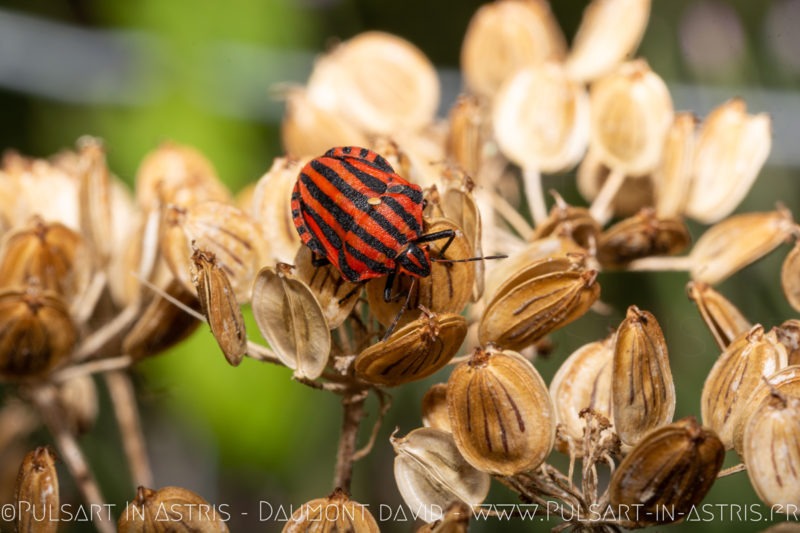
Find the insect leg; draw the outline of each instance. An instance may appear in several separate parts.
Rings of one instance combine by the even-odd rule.
[[[325,257],[319,256],[314,252],[311,260],[312,266],[316,267],[320,267],[325,266],[330,264],[329,259]]]
[[[431,242],[443,239],[447,239],[444,245],[439,252],[439,256],[443,257],[450,245],[455,238],[456,234],[455,230],[449,229],[428,234],[422,235],[413,241],[417,244]]]

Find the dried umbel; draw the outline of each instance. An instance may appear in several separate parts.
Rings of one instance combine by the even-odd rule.
[[[480,470],[499,475],[512,475],[534,469],[544,461],[553,447],[556,423],[554,409],[545,383],[533,365],[516,352],[477,348],[470,360],[458,365],[448,380],[447,401],[453,436],[460,452],[471,465]]]
[[[587,7],[565,64],[568,74],[574,79],[582,81],[590,81],[608,72],[634,52],[643,35],[648,22],[651,0],[594,0]]]
[[[688,282],[687,289],[689,299],[696,304],[704,322],[714,337],[719,347],[723,350],[739,335],[751,329],[752,325],[741,313],[738,308],[718,292],[705,283],[699,282]]]
[[[24,289],[13,289],[0,292],[0,322],[4,323],[0,336],[0,378],[7,379],[34,377],[41,376],[65,361],[72,352],[77,340],[77,331],[63,298],[56,293],[49,291],[41,291],[37,286],[29,286]]]
[[[680,112],[675,115],[673,123],[667,133],[661,162],[653,175],[655,187],[655,206],[658,216],[663,218],[676,217],[683,214],[688,199],[692,175],[696,142],[696,136],[697,118],[689,112]]]
[[[744,100],[733,99],[716,108],[703,122],[697,141],[691,190],[686,209],[686,215],[706,224],[717,222],[732,212],[749,191],[766,159],[771,148],[771,121],[768,114],[748,115]]]
[[[57,390],[58,400],[66,417],[66,423],[74,435],[78,435],[88,432],[94,425],[98,415],[98,404],[97,389],[93,378],[89,375],[79,375],[59,384]]]
[[[16,505],[16,532],[21,533],[53,533],[57,532],[60,516],[60,505],[59,486],[54,454],[48,447],[38,447],[26,455],[20,467],[15,486],[14,497]]]
[[[438,383],[431,386],[423,396],[421,410],[423,425],[451,433],[450,420],[447,408],[447,387],[446,383]]]
[[[493,97],[503,83],[521,68],[549,61],[560,61],[565,55],[565,40],[547,2],[540,0],[504,0],[484,5],[475,12],[466,31],[461,51],[461,65],[466,84],[470,92],[483,96]]]
[[[663,255],[672,255],[682,252],[689,246],[691,239],[688,229],[682,220],[676,218],[664,219],[657,217],[655,211],[649,207],[635,215],[617,223],[603,232],[599,237],[597,245],[597,258],[605,268],[622,268],[634,260],[650,256]]]
[[[192,256],[192,281],[195,286],[202,311],[208,322],[212,333],[229,364],[236,367],[240,364],[247,351],[247,339],[243,315],[236,299],[228,277],[218,264],[213,253],[197,249]]]
[[[575,166],[585,151],[589,140],[589,99],[585,87],[579,83],[569,79],[560,64],[554,62],[520,69],[504,82],[493,102],[493,123],[496,140],[503,154],[522,168],[534,168],[546,173],[560,172]]]
[[[725,451],[722,443],[713,430],[700,426],[692,416],[654,430],[644,436],[625,458],[613,474],[609,490],[610,503],[614,512],[637,505],[636,513],[626,513],[633,523],[624,525],[628,527],[641,527],[647,524],[672,522],[682,520],[693,507],[701,502],[713,484],[722,465]]]
[[[293,275],[291,266],[280,263],[275,267],[264,267],[258,274],[254,284],[252,305],[254,317],[262,334],[278,357],[285,365],[293,370],[296,377],[314,379],[319,377],[327,364],[331,349],[331,341],[330,332],[322,308],[309,287]]]
[[[781,277],[781,283],[784,295],[789,303],[795,310],[800,311],[800,241],[798,241],[789,253],[782,264]]]
[[[775,332],[765,333],[762,325],[755,325],[751,330],[740,335],[728,346],[715,363],[708,375],[704,384],[701,397],[701,410],[703,423],[716,431],[728,450],[734,446],[734,441],[737,431],[742,431],[744,421],[740,420],[744,409],[764,377],[771,375],[787,365],[787,355],[784,346],[778,342]]]
[[[751,483],[762,501],[771,506],[800,506],[800,423],[800,396],[788,396],[774,390],[770,395],[750,417],[744,433],[743,449],[744,460]]]
[[[368,382],[390,386],[394,386],[418,380],[433,374],[449,362],[459,349],[467,333],[467,322],[462,316],[450,313],[433,314],[425,308],[420,317],[394,332],[387,339],[374,344],[359,354],[355,361],[355,368],[357,375]]]
[[[367,507],[350,499],[340,488],[328,497],[315,499],[305,503],[294,512],[283,528],[282,533],[379,533],[380,530],[377,523]]]
[[[117,524],[119,533],[228,533],[228,528],[226,524],[227,512],[222,511],[192,491],[179,487],[170,486],[155,490],[139,487],[135,498],[128,505],[122,513]]]
[[[306,284],[312,290],[324,312],[329,328],[334,329],[341,325],[354,308],[361,292],[361,285],[347,281],[336,267],[330,263],[322,266],[314,266],[311,249],[303,245],[298,251],[294,261],[296,275],[298,279]]]
[[[417,428],[404,437],[392,437],[391,441],[396,454],[394,465],[395,480],[402,497],[408,507],[415,510],[424,522],[432,522],[443,518],[442,511],[457,502],[462,502],[470,506],[480,505],[488,494],[490,486],[490,476],[467,463],[457,448],[452,435],[442,430],[431,428]]]
[[[612,372],[614,352],[614,335],[604,340],[586,344],[571,354],[562,364],[552,379],[549,390],[555,409],[556,418],[561,427],[559,435],[563,435],[565,439],[556,441],[556,445],[560,451],[580,456],[583,448],[575,445],[583,439],[586,420],[580,413],[587,408],[612,421]]]
[[[504,348],[516,350],[524,348],[553,331],[575,320],[584,314],[599,296],[600,288],[596,281],[597,271],[585,267],[582,257],[557,257],[538,261],[519,271],[498,288],[489,302],[480,322],[478,333],[481,344],[493,343]]]
[[[717,284],[751,263],[765,256],[787,240],[794,231],[795,226],[791,213],[784,209],[768,212],[757,212],[734,215],[712,226],[699,238],[690,255],[691,261],[690,273],[693,280],[707,283],[711,285]]]
[[[666,342],[661,329],[655,317],[650,313],[632,306],[628,308],[626,317],[618,327],[614,349],[612,380],[613,419],[616,430],[623,444],[634,445],[650,430],[669,423],[672,419],[676,403],[674,384],[670,367]]]

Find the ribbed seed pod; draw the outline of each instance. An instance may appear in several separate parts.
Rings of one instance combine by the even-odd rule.
[[[666,218],[682,216],[686,208],[692,177],[692,171],[696,141],[697,118],[690,112],[680,112],[675,115],[673,123],[667,133],[662,159],[653,175],[655,190],[656,212],[659,217]]]
[[[782,265],[781,276],[781,283],[784,295],[789,303],[795,310],[800,311],[800,241],[798,241],[786,257]]]
[[[618,327],[614,349],[612,381],[613,419],[616,430],[623,444],[635,445],[648,431],[671,422],[675,408],[675,392],[666,343],[661,329],[655,317],[649,312],[640,310],[635,306],[629,306],[626,317]]]
[[[14,497],[16,505],[16,532],[21,533],[53,533],[57,531],[60,518],[60,501],[58,477],[55,465],[55,455],[48,447],[38,447],[26,455],[20,467],[15,486]]]
[[[706,118],[701,127],[697,142],[694,163],[693,178],[686,210],[688,216],[706,224],[717,222],[732,212],[749,191],[766,159],[771,148],[771,121],[768,114],[748,115],[744,100],[732,99],[713,110]]]
[[[665,219],[657,217],[655,211],[651,208],[645,208],[635,215],[617,223],[600,234],[597,245],[597,257],[604,268],[623,268],[632,261],[645,257],[663,255],[672,255],[682,252],[689,246],[691,239],[688,229],[682,220],[677,218]]]
[[[708,285],[701,282],[688,282],[687,287],[688,297],[696,304],[703,320],[715,339],[720,349],[724,350],[739,335],[751,329],[752,325],[731,302]]]
[[[475,179],[479,179],[485,156],[485,147],[491,136],[491,126],[487,102],[480,97],[461,94],[449,112],[449,126],[446,147],[448,158],[468,175]]]
[[[787,355],[784,346],[778,342],[775,332],[764,333],[762,325],[756,325],[750,330],[740,335],[728,346],[715,363],[708,375],[704,384],[701,397],[701,412],[704,425],[715,430],[727,449],[734,447],[734,440],[737,426],[744,424],[740,418],[745,407],[764,376],[770,376],[787,365]]]
[[[493,343],[506,349],[523,349],[553,331],[570,323],[584,314],[599,296],[600,286],[596,281],[597,271],[585,267],[581,258],[557,257],[538,261],[519,271],[498,288],[488,304],[480,322],[478,333],[481,344]]]
[[[548,3],[542,0],[503,0],[484,5],[477,10],[470,21],[461,49],[461,67],[469,91],[482,96],[493,97],[501,85],[520,68],[549,61],[559,61],[563,59],[566,47],[565,40],[558,24],[550,10]]]
[[[336,489],[332,494],[326,498],[318,498],[305,503],[293,513],[292,517],[285,524],[282,533],[379,533],[380,530],[377,523],[367,507],[352,500],[340,489]]]
[[[551,191],[555,198],[555,203],[551,209],[547,219],[536,227],[532,237],[533,241],[553,236],[557,237],[564,236],[568,237],[581,247],[587,249],[595,245],[602,230],[601,226],[591,215],[587,208],[568,205],[560,195]]]
[[[472,506],[481,504],[488,494],[491,482],[489,475],[472,467],[462,456],[453,439],[452,435],[444,431],[432,428],[417,428],[403,438],[391,436],[391,441],[396,454],[394,465],[395,481],[406,505],[418,513],[421,519],[429,523],[443,518],[443,510],[457,502],[462,502]]]
[[[449,313],[435,314],[425,310],[418,319],[407,324],[391,334],[389,338],[372,345],[360,353],[355,361],[355,370],[360,377],[368,382],[390,386],[394,386],[418,380],[433,374],[449,362],[459,349],[467,333],[467,324],[463,316]]]
[[[785,347],[787,351],[788,361],[788,365],[800,365],[800,320],[794,319],[790,319],[783,322],[781,325],[774,328],[778,339]]]
[[[586,344],[571,354],[561,365],[552,380],[549,388],[555,411],[557,421],[561,426],[568,441],[556,440],[557,448],[564,453],[570,453],[580,456],[583,447],[570,445],[579,443],[583,437],[585,422],[580,413],[587,407],[612,422],[612,374],[614,351],[614,335],[604,340]]]
[[[554,444],[556,422],[553,406],[545,383],[533,365],[514,351],[497,351],[490,348],[476,350],[471,359],[458,365],[448,380],[447,401],[453,435],[457,447],[466,460],[478,470],[499,475],[512,475],[534,469],[546,459]]]
[[[77,174],[79,182],[80,220],[81,233],[85,236],[88,245],[92,252],[97,266],[105,266],[114,245],[114,240],[112,219],[115,214],[112,210],[112,178],[106,162],[105,151],[102,141],[96,138],[86,136],[78,139],[79,151]]]
[[[431,386],[423,396],[421,410],[423,425],[451,433],[449,414],[447,408],[447,395],[446,397],[447,385],[444,383],[438,383]]]
[[[297,278],[306,284],[312,290],[324,312],[329,328],[334,329],[341,325],[355,307],[362,288],[360,284],[350,282],[343,278],[339,270],[333,265],[314,266],[312,262],[312,253],[309,247],[303,246],[298,249],[294,262]]]
[[[692,416],[649,432],[629,453],[615,471],[610,483],[609,497],[612,508],[615,512],[636,506],[636,522],[625,524],[626,527],[639,527],[655,523],[664,524],[682,520],[694,506],[701,502],[715,481],[723,462],[725,449],[722,443],[713,430],[700,426]],[[632,516],[632,512],[623,516]]]
[[[482,242],[483,234],[481,214],[476,200],[473,194],[474,183],[469,176],[459,172],[448,184],[441,197],[441,206],[444,217],[454,222],[463,232],[472,248],[472,257],[483,257],[483,249]],[[485,260],[472,261],[475,279],[472,296],[473,300],[480,299],[485,287]]]
[[[117,524],[119,533],[228,533],[228,528],[226,524],[227,512],[217,508],[192,491],[179,487],[170,486],[155,490],[139,487],[135,498],[128,505],[122,513]]]
[[[775,391],[754,412],[746,425],[743,444],[744,460],[751,483],[762,501],[771,506],[781,506],[785,508],[800,506],[800,417],[800,397],[790,396]]]

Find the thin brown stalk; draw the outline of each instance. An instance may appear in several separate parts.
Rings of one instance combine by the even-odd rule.
[[[373,426],[367,444],[353,454],[353,462],[357,461],[368,455],[372,450],[384,418],[386,414],[391,406],[391,402],[387,394],[382,390],[375,388],[376,394],[378,396],[379,404],[379,410],[377,418]]]
[[[51,377],[51,381],[55,383],[62,383],[81,376],[118,370],[130,367],[133,361],[131,357],[126,355],[116,357],[100,359],[77,365],[68,367],[56,373]]]
[[[603,184],[599,192],[595,198],[590,208],[590,213],[602,226],[610,220],[612,213],[611,205],[626,178],[625,172],[618,168],[612,168],[611,173]]]
[[[364,413],[364,407],[368,390],[358,390],[343,397],[342,402],[344,410],[341,434],[339,440],[334,477],[334,488],[340,488],[349,494],[353,467],[354,457],[356,450],[358,432]]]
[[[154,487],[154,482],[147,451],[134,389],[129,375],[122,371],[114,371],[105,374],[105,380],[118,425],[134,488],[139,486]]]
[[[722,470],[718,473],[717,477],[718,479],[724,477],[738,473],[747,470],[746,466],[743,462],[733,466]]]

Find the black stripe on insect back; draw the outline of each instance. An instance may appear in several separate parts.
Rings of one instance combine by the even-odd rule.
[[[342,227],[346,231],[352,232],[367,245],[390,258],[395,258],[396,252],[387,246],[381,241],[369,233],[355,222],[351,215],[344,211],[329,197],[321,191],[310,177],[301,172],[301,179],[311,196],[327,211],[331,214]],[[342,249],[341,245],[335,247],[340,250]],[[396,228],[392,227],[395,234],[397,232]],[[337,237],[337,242],[342,242]],[[328,226],[332,232],[334,230]]]
[[[385,193],[387,186],[386,181],[380,179],[354,166],[350,161],[344,160],[339,160],[345,169],[372,191],[381,194]]]
[[[304,211],[317,225],[322,232],[324,237],[332,246],[340,251],[337,263],[342,274],[349,280],[353,280],[358,279],[359,274],[352,269],[345,261],[344,254],[340,252],[344,246],[343,242],[338,235],[324,220],[316,211],[305,205]],[[318,253],[325,255],[325,249],[321,248]]]
[[[354,258],[364,264],[371,271],[382,274],[387,274],[393,271],[394,269],[386,267],[383,263],[373,260],[349,244],[346,244],[346,252]]]
[[[418,235],[421,231],[417,221],[397,200],[389,196],[384,196],[382,200],[394,213],[398,215],[415,235]]]

